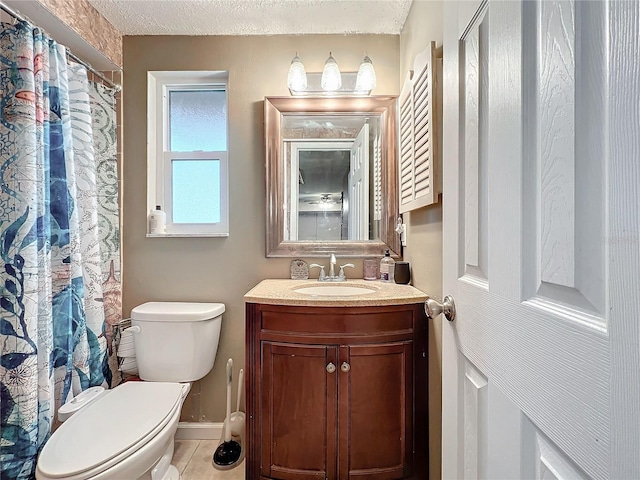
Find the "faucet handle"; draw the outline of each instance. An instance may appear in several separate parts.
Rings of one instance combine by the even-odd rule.
[[[309,269],[316,267],[320,268],[320,271],[318,279],[319,281],[323,281],[324,280],[326,276],[324,268],[325,268],[324,265],[316,264],[310,264],[309,267]]]
[[[354,267],[356,266],[352,263],[348,263],[341,266],[339,271],[338,278],[341,280],[345,280],[346,282],[346,276],[344,272],[344,268],[347,267],[355,268]]]

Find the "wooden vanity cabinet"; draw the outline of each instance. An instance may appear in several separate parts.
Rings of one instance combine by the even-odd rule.
[[[365,479],[380,480],[403,479],[426,479],[428,474],[427,431],[427,328],[422,304],[369,307],[328,307],[284,306],[246,303],[247,339],[247,479]]]

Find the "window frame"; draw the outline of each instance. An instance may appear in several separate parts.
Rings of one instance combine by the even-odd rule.
[[[166,215],[166,234],[149,234],[147,225],[147,237],[192,236],[223,237],[229,236],[229,204],[228,200],[229,188],[228,161],[229,139],[228,90],[228,71],[149,71],[147,76],[148,82],[147,117],[148,121],[147,142],[147,212],[154,210],[156,205],[161,205]],[[226,130],[226,151],[192,151],[186,152],[170,151],[169,91],[201,90],[224,90],[227,105]],[[172,174],[172,160],[214,160],[220,162],[220,223],[173,223]]]

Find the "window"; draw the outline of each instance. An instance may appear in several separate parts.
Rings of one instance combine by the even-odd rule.
[[[228,153],[227,72],[181,71],[156,71],[148,73],[148,188],[147,206],[149,211],[160,205],[166,214],[166,236],[228,236]]]

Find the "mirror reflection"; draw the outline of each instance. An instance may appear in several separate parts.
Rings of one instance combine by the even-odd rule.
[[[394,253],[399,252],[399,242],[393,229],[398,216],[397,185],[396,96],[375,96],[373,97],[307,98],[269,97],[265,98],[265,128],[267,195],[266,253],[268,257],[285,256],[338,254],[348,256],[380,256],[387,247]]]
[[[356,115],[318,118],[304,116],[285,116],[283,129],[285,162],[285,178],[290,180],[286,186],[285,208],[288,213],[284,227],[284,239],[294,241],[319,241],[368,240],[379,239],[381,187],[380,182],[380,151],[374,147],[379,144],[379,122],[377,117]]]

